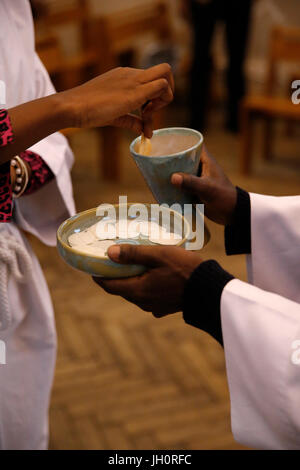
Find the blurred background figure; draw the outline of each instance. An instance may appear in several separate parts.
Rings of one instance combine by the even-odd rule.
[[[252,0],[237,1],[233,0],[182,0],[183,8],[186,16],[190,18],[193,29],[194,37],[193,63],[191,71],[190,96],[190,102],[191,120],[190,127],[203,131],[207,124],[207,106],[211,96],[210,81],[212,65],[211,50],[213,35],[216,23],[220,21],[224,23],[225,29],[226,48],[228,57],[228,62],[226,78],[227,90],[226,125],[227,129],[233,132],[238,132],[238,105],[245,92],[245,84],[244,65],[247,46],[251,9]]]

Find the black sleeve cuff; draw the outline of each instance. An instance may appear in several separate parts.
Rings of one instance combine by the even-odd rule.
[[[226,284],[234,278],[233,276],[226,271],[214,260],[208,260],[199,265],[193,273],[187,283],[184,294],[184,300],[183,317],[186,323],[203,330],[213,336],[223,346],[223,341],[221,323],[220,303],[223,290]]]
[[[232,223],[225,227],[225,249],[227,255],[242,254],[251,254],[251,206],[249,193],[237,187],[237,201]]]

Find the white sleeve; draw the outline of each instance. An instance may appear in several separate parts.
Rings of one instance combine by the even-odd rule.
[[[265,290],[276,293],[295,301],[300,302],[300,291],[299,287],[300,273],[300,264],[299,260],[300,246],[300,196],[282,197],[265,196],[256,194],[250,194],[251,206],[251,256],[248,257],[248,273],[250,282],[259,287]]]
[[[230,393],[232,430],[235,438],[238,442],[251,447],[263,449],[300,449],[300,304],[235,279],[227,284],[222,294],[221,303],[221,318],[228,380]]]
[[[55,179],[31,195],[27,195],[16,200],[15,209],[15,216],[17,225],[26,231],[34,234],[45,243],[51,245],[55,245],[56,241],[56,231],[60,223],[75,212],[70,172],[73,162],[73,154],[64,136],[59,133],[54,133],[31,147],[30,150],[40,155],[55,175]],[[47,72],[37,55],[35,55],[36,97],[37,98],[53,94],[55,91]]]

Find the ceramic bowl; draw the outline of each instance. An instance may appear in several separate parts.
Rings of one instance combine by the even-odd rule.
[[[68,241],[70,235],[76,232],[84,230],[101,220],[104,216],[97,215],[97,208],[93,208],[80,213],[68,219],[62,223],[57,232],[57,247],[60,254],[67,263],[74,268],[93,276],[112,278],[117,278],[135,276],[144,272],[146,268],[140,265],[123,265],[113,262],[106,256],[101,256],[89,255],[71,246]],[[180,224],[183,229],[183,238],[178,241],[177,246],[184,246],[191,232],[190,223],[179,213],[161,206],[161,213],[170,217],[171,223],[171,231],[174,231],[174,225]],[[130,203],[126,204],[120,204],[112,205],[115,209],[117,218],[120,210],[127,210],[132,206],[138,206],[138,203]],[[132,239],[128,240],[120,240],[115,243],[152,244],[149,240],[139,240]],[[143,204],[147,209],[150,218],[150,204]],[[161,216],[157,221],[162,226]],[[134,220],[131,216],[128,220]]]

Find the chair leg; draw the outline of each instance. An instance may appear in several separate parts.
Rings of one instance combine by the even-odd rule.
[[[272,159],[272,145],[273,129],[273,125],[272,120],[268,119],[267,117],[264,123],[263,146],[263,156],[264,160],[268,161]]]
[[[103,175],[106,180],[119,181],[120,177],[120,130],[116,128],[112,127],[105,127],[100,129],[102,140],[102,155],[101,166]]]
[[[251,167],[252,152],[253,142],[252,136],[253,132],[253,117],[250,110],[246,107],[242,105],[241,112],[241,116],[240,127],[241,131],[240,136],[240,156],[239,160],[240,168],[240,172],[244,175],[249,175]]]

